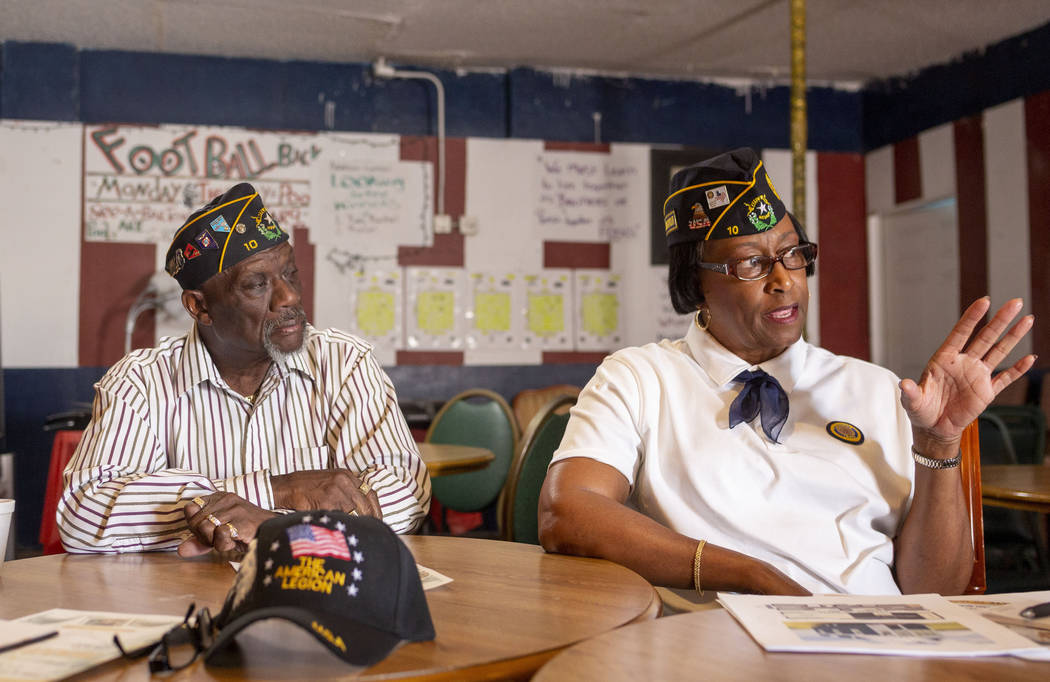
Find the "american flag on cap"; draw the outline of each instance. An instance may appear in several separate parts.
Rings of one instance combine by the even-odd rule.
[[[349,561],[351,558],[345,537],[341,532],[310,524],[304,523],[290,527],[286,530],[290,543],[292,557],[299,557],[305,555],[318,557],[325,556],[339,558]]]

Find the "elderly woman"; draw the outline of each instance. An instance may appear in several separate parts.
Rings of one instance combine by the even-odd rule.
[[[972,303],[930,360],[918,383],[866,362],[830,353],[801,340],[809,296],[806,275],[818,252],[786,210],[755,152],[742,148],[685,169],[675,175],[663,210],[671,254],[669,288],[676,311],[697,313],[685,338],[621,350],[605,360],[580,396],[542,490],[539,515],[541,544],[549,551],[606,558],[628,566],[659,586],[771,594],[962,592],[972,570],[973,550],[958,466],[961,432],[1002,390],[1034,364],[1029,355],[995,377],[991,373],[1033,325],[1029,315],[1006,330],[1023,305],[1016,299],[1005,304],[967,345],[967,340],[990,308],[987,297]]]

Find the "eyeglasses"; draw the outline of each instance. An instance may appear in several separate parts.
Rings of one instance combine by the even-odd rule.
[[[762,279],[770,273],[775,263],[780,262],[787,270],[796,270],[804,268],[813,263],[817,259],[818,248],[816,243],[807,242],[799,244],[780,253],[774,257],[763,255],[752,256],[727,263],[714,263],[702,262],[698,264],[701,268],[733,276],[744,281],[752,281]]]
[[[182,623],[168,630],[159,641],[148,644],[138,649],[129,651],[124,648],[115,634],[114,642],[121,654],[128,659],[136,659],[148,654],[148,665],[151,673],[168,672],[183,669],[193,663],[201,653],[210,646],[214,637],[214,627],[212,619],[207,608],[198,611],[196,617],[190,621],[196,605],[191,604]]]

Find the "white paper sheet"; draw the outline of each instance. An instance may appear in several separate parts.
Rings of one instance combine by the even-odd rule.
[[[920,656],[979,656],[1011,654],[1038,650],[1031,641],[938,595],[879,596],[825,595],[806,597],[780,597],[724,594],[718,599],[766,651],[851,653]]]
[[[58,629],[60,635],[0,654],[0,680],[55,680],[62,679],[119,657],[120,653],[112,639],[118,634],[125,649],[135,649],[157,640],[169,629],[183,620],[180,616],[52,609],[15,620],[20,625]]]

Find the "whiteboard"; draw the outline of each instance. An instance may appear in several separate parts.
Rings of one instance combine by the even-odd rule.
[[[79,312],[81,141],[83,127],[79,124],[28,121],[1,121],[0,126],[0,205],[4,206],[3,223],[4,244],[0,247],[0,308],[2,312],[2,363],[4,367],[76,367],[78,363],[78,322]]]

